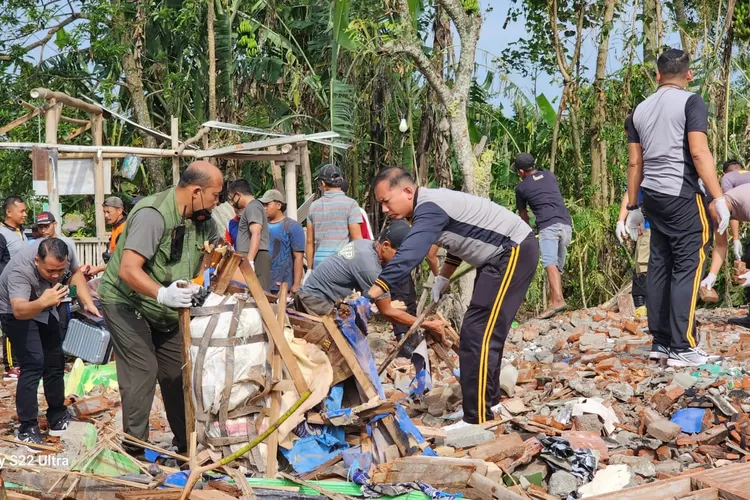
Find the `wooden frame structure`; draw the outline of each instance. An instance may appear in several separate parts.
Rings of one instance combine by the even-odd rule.
[[[104,200],[104,183],[103,160],[108,159],[118,159],[130,154],[146,158],[171,158],[173,185],[179,181],[181,159],[205,159],[212,161],[219,159],[232,159],[246,161],[271,161],[274,187],[285,194],[287,202],[287,216],[296,220],[298,207],[297,189],[298,175],[302,177],[304,200],[310,199],[313,192],[312,176],[309,157],[308,140],[334,148],[348,148],[348,145],[331,141],[340,136],[334,132],[325,132],[314,134],[285,135],[273,132],[214,121],[204,123],[196,135],[183,141],[179,137],[179,126],[177,117],[172,117],[170,135],[144,127],[97,103],[87,102],[64,93],[37,87],[30,92],[31,98],[44,100],[45,104],[39,107],[25,101],[19,103],[30,111],[0,128],[0,136],[34,118],[44,114],[45,122],[45,143],[15,142],[0,142],[0,149],[29,150],[39,148],[56,152],[60,159],[92,159],[94,166],[96,241],[95,255],[100,255],[107,236],[103,214],[99,208]],[[106,118],[119,119],[162,140],[170,139],[170,149],[162,149],[103,145],[103,123]],[[207,135],[213,128],[266,137],[258,140],[210,149],[199,149],[194,145],[199,142],[207,143]],[[50,161],[46,172],[49,207],[56,219],[60,220],[56,162]],[[63,138],[63,143],[58,142],[58,125],[62,121],[81,126]],[[90,115],[88,121],[62,115],[64,105],[82,111]],[[91,134],[92,145],[74,145],[65,143],[87,132]]]

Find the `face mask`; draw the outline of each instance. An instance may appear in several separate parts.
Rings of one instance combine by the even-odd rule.
[[[232,197],[231,201],[231,205],[236,209],[240,209],[240,203],[241,197],[239,193],[237,193]]]
[[[196,223],[202,223],[212,218],[211,210],[205,208],[205,204],[203,200],[202,190],[200,190],[202,204],[204,208],[197,210],[194,209],[194,200],[192,203],[192,209],[193,207],[192,213],[191,220]]]

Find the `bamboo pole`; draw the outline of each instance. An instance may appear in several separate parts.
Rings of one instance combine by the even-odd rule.
[[[300,148],[300,164],[303,181],[304,197],[306,201],[313,194],[311,169],[310,167],[309,152],[306,141]]]
[[[33,88],[30,93],[31,97],[37,99],[55,100],[60,103],[67,105],[91,114],[97,114],[101,115],[103,111],[99,106],[91,104],[70,96],[66,93],[53,91],[45,88]]]
[[[0,150],[32,150],[33,146],[45,149],[56,149],[60,152],[75,153],[91,153],[95,154],[101,151],[104,153],[118,153],[160,157],[170,157],[174,156],[189,157],[195,157],[202,151],[192,150],[186,150],[181,153],[171,149],[146,148],[122,146],[95,146],[59,144],[48,140],[44,143],[24,142],[0,142]]]
[[[172,115],[171,120],[171,146],[173,150],[177,150],[179,146],[179,133],[178,129],[179,125],[178,118]],[[179,157],[176,156],[172,158],[172,171],[173,185],[175,186],[178,184],[180,175],[180,164]]]
[[[190,308],[179,308],[178,312],[179,320],[179,327],[182,339],[182,355],[183,359],[182,370],[182,386],[184,395],[184,399],[186,426],[186,437],[190,437],[195,431],[195,411],[193,399],[191,378],[192,376],[192,361],[190,357],[191,333],[190,312]],[[186,284],[181,287],[188,287]]]
[[[49,210],[53,215],[55,219],[61,223],[60,212],[60,206],[58,192],[57,167],[57,159],[48,161],[47,170],[47,189]],[[50,149],[57,149],[58,115],[58,104],[54,98],[48,100],[49,107],[45,110],[45,141],[50,145]]]
[[[297,198],[296,200],[297,186],[296,162],[292,161],[287,161],[285,164],[285,177],[284,177],[286,192],[286,203],[287,207],[286,216],[294,220],[297,220]]]
[[[103,210],[101,208],[104,202],[104,194],[105,188],[104,183],[103,158],[101,154],[96,154],[93,163],[94,173],[95,195],[95,215],[96,235],[98,239],[103,239],[105,235],[106,230]],[[101,146],[103,142],[103,118],[101,114],[92,114],[91,116],[93,143],[97,146]]]

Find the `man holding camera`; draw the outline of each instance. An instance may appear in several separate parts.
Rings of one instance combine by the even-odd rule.
[[[38,410],[37,391],[40,379],[43,380],[44,392],[48,405],[47,416],[50,436],[60,436],[67,428],[70,417],[64,405],[64,357],[59,326],[58,305],[70,293],[66,282],[69,275],[70,284],[75,285],[84,310],[96,316],[100,316],[87,287],[75,255],[70,255],[68,245],[58,238],[45,238],[34,242],[20,251],[10,262],[0,277],[0,319],[2,327],[12,342],[14,353],[18,358],[21,366],[16,395],[16,408],[20,424],[17,440],[34,444],[43,444],[38,422]],[[33,454],[40,451],[28,448]]]

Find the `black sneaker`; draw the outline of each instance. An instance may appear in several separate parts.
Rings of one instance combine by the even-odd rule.
[[[745,328],[750,329],[750,315],[747,315],[742,317],[736,318],[729,318],[728,323],[733,325],[740,326]]]
[[[58,437],[63,435],[68,428],[71,421],[71,416],[67,411],[55,424],[50,425],[49,430],[49,435]]]
[[[651,348],[649,355],[649,360],[658,360],[665,359],[669,358],[669,350],[666,346],[653,342]]]
[[[42,439],[41,434],[38,427],[33,427],[24,432],[19,432],[16,438],[19,441],[39,445],[44,445],[45,443]],[[24,446],[30,453],[37,454],[42,452],[42,449],[35,448],[28,446]]]

